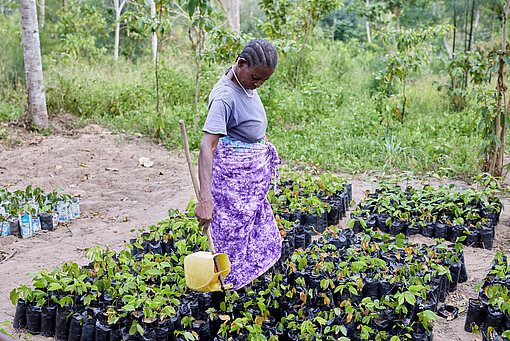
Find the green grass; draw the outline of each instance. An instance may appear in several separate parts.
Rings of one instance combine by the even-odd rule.
[[[392,121],[387,124],[380,123],[381,117],[376,111],[376,104],[367,90],[371,80],[359,68],[345,74],[340,82],[344,87],[331,87],[324,85],[317,93],[329,91],[330,96],[337,93],[336,98],[344,98],[340,106],[331,101],[323,107],[324,112],[317,111],[306,124],[300,125],[279,124],[273,126],[269,131],[270,136],[279,149],[280,154],[287,159],[315,163],[326,169],[354,172],[377,171],[389,171],[396,172],[400,170],[429,171],[446,175],[463,177],[477,174],[477,146],[481,144],[476,132],[476,118],[472,111],[468,111],[460,113],[448,112],[449,101],[443,94],[439,93],[433,83],[434,75],[422,75],[408,85],[408,96],[409,104],[408,113],[403,123]]]
[[[408,82],[407,91],[409,108],[403,124],[393,120],[382,122],[373,95],[375,91],[374,71],[381,68],[379,59],[374,52],[359,49],[357,42],[314,46],[308,55],[308,62],[302,70],[300,84],[294,88],[293,67],[285,57],[281,58],[276,73],[259,91],[268,115],[269,127],[267,134],[285,160],[311,163],[328,170],[354,172],[379,171],[393,172],[404,171],[430,171],[452,176],[464,177],[477,173],[477,147],[481,143],[475,131],[477,120],[472,109],[461,113],[451,112],[446,94],[438,92],[434,81],[445,81],[428,70],[421,75],[412,75]],[[49,112],[64,111],[103,124],[114,131],[135,132],[150,136],[155,135],[156,99],[153,63],[148,59],[138,59],[136,64],[124,61],[116,63],[108,60],[92,65],[81,63],[54,63],[46,66],[45,76]],[[160,108],[164,124],[162,141],[172,148],[182,148],[178,120],[183,118],[188,126],[191,149],[198,148],[202,133],[193,133],[191,129],[194,118],[194,67],[189,56],[184,52],[165,51],[162,56],[159,70],[160,80]],[[204,123],[207,112],[207,95],[228,65],[203,64],[199,96],[200,128]],[[11,91],[18,99],[0,101],[0,121],[7,121],[17,117],[24,110],[23,91]]]

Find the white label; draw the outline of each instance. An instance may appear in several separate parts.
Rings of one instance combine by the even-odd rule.
[[[69,217],[68,216],[68,207],[66,202],[62,201],[57,204],[57,209],[59,217],[59,221],[61,222],[65,222],[68,221]]]
[[[21,216],[20,214],[19,219],[19,223],[22,236],[22,238],[27,238],[32,236],[33,234],[32,223],[30,214],[28,214]]]
[[[81,212],[80,209],[79,199],[77,198],[75,198],[71,205],[72,213],[74,218],[78,218],[79,217]]]
[[[59,217],[58,213],[52,213],[52,218],[53,228],[56,228],[58,225],[59,221]]]
[[[2,236],[6,236],[10,235],[10,226],[9,222],[6,221],[1,223],[0,235]]]
[[[40,218],[38,217],[32,219],[32,224],[34,233],[40,231],[41,229],[41,227]]]

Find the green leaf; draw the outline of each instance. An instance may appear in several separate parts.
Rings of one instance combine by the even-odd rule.
[[[20,293],[16,290],[18,289],[13,289],[10,293],[10,299],[13,305],[16,305],[19,299]]]
[[[122,308],[127,311],[131,312],[135,310],[135,307],[133,305],[129,304],[126,305]]]
[[[53,283],[50,284],[48,288],[48,291],[61,290],[62,290],[62,285],[58,283],[53,282]]]

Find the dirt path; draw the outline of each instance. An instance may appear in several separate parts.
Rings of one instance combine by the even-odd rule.
[[[159,145],[139,137],[112,134],[101,127],[90,125],[79,129],[73,127],[71,134],[63,135],[62,131],[50,137],[30,136],[32,143],[25,143],[21,147],[7,148],[0,143],[0,185],[7,186],[12,190],[25,188],[29,184],[48,190],[63,188],[64,192],[74,195],[81,194],[81,217],[66,227],[62,227],[53,232],[39,233],[32,238],[23,240],[12,237],[0,237],[0,250],[10,253],[16,252],[12,258],[0,264],[0,325],[4,320],[13,321],[14,307],[9,300],[9,292],[20,284],[31,284],[31,278],[25,274],[42,269],[52,269],[67,261],[75,261],[82,265],[86,264],[85,249],[95,245],[106,246],[116,251],[121,250],[126,242],[136,234],[130,230],[151,225],[165,218],[169,208],[184,210],[193,192],[189,174],[182,153],[170,151]],[[466,306],[467,299],[473,296],[474,285],[487,273],[490,261],[495,252],[478,249],[466,249],[465,253],[469,279],[468,283],[460,284],[456,295],[450,295],[451,302],[462,308]],[[469,341],[481,339],[463,331],[465,312],[453,321],[447,322],[440,318],[434,329],[435,341]],[[499,226],[494,249],[502,249],[506,252],[509,248],[510,216],[504,210]],[[354,179],[345,174],[353,185],[353,197],[356,201],[364,197],[364,190],[373,190],[377,185],[366,176]],[[149,168],[142,167],[137,160],[141,157],[149,157],[155,164]],[[31,340],[51,340],[40,336],[32,336]]]
[[[48,190],[59,188],[72,195],[80,194],[81,217],[71,222],[68,227],[61,227],[52,232],[43,231],[28,239],[18,239],[12,236],[0,237],[0,249],[10,253],[17,251],[12,258],[0,264],[0,325],[5,319],[12,322],[14,309],[9,300],[9,292],[20,284],[28,284],[32,281],[25,275],[43,269],[52,269],[67,261],[75,261],[82,265],[87,263],[85,249],[95,245],[105,246],[119,252],[136,234],[129,231],[154,224],[167,217],[167,211],[171,208],[184,210],[193,192],[185,159],[180,155],[154,143],[138,137],[115,135],[93,124],[77,131],[72,136],[52,135],[35,144],[29,144],[10,150],[0,149],[0,186],[10,186],[9,190],[23,189],[29,184]],[[140,157],[149,157],[155,164],[147,169],[137,162]],[[41,337],[33,337],[32,340],[46,340]]]

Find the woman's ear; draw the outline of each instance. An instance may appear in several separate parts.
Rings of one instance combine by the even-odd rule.
[[[246,59],[242,58],[238,58],[237,64],[238,68],[240,68],[247,67],[248,65]]]

